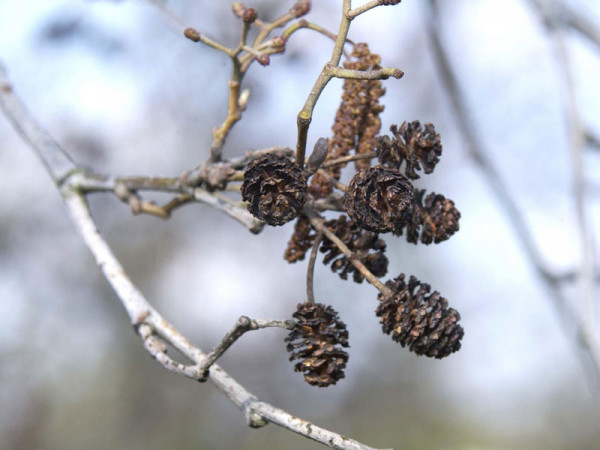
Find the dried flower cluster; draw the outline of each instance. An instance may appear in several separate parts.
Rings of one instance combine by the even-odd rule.
[[[253,215],[271,225],[282,225],[297,217],[292,236],[285,251],[285,259],[291,263],[303,260],[310,250],[313,268],[317,250],[324,254],[323,261],[345,281],[350,276],[357,283],[382,277],[387,274],[386,242],[380,237],[381,232],[406,236],[407,242],[427,244],[444,242],[458,230],[460,215],[453,201],[440,194],[429,193],[412,185],[421,175],[433,173],[442,153],[441,138],[432,124],[413,121],[391,126],[391,135],[380,136],[382,106],[379,101],[385,92],[380,79],[345,79],[341,100],[329,139],[320,138],[305,170],[286,157],[268,154],[248,164],[244,174],[242,195]],[[416,354],[437,358],[446,357],[460,348],[464,331],[458,323],[460,316],[437,291],[430,293],[430,286],[411,276],[407,284],[402,273],[394,279],[380,285],[379,304],[376,310],[384,332]],[[294,315],[295,325],[286,340],[296,371],[303,372],[307,383],[321,387],[332,385],[343,377],[348,355],[342,348],[348,347],[348,332],[333,308],[313,301],[311,293],[308,301],[299,305]],[[343,66],[357,73],[368,73],[381,68],[379,55],[371,53],[366,44],[355,44],[350,58]],[[317,202],[328,202],[325,208],[345,212],[333,219],[315,219]],[[355,173],[346,187],[340,183],[342,171],[353,160]],[[370,166],[375,158],[378,164]]]

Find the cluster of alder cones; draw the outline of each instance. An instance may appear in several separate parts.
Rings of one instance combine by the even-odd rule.
[[[412,182],[420,177],[419,172],[432,173],[442,154],[440,138],[433,125],[414,121],[391,127],[391,136],[380,136],[381,122],[379,115],[384,109],[378,100],[386,93],[379,80],[346,80],[330,139],[320,143],[323,155],[312,157],[305,169],[284,155],[269,153],[249,163],[245,171],[242,193],[251,213],[268,224],[278,226],[296,219],[294,231],[285,253],[285,259],[291,263],[303,259],[316,240],[319,250],[325,254],[323,261],[345,281],[350,274],[356,283],[364,281],[364,270],[357,270],[356,260],[377,278],[387,275],[386,242],[380,238],[380,233],[404,234],[408,242],[428,244],[444,242],[459,229],[460,214],[453,202],[442,195],[415,188]],[[430,293],[430,286],[412,276],[407,280],[403,273],[394,279],[387,281],[388,295],[379,294],[377,312],[384,333],[391,335],[393,340],[417,354],[437,358],[443,358],[460,349],[463,329],[458,323],[460,316],[437,291]],[[311,301],[298,304],[294,314],[295,326],[286,339],[290,358],[309,384],[324,387],[334,384],[343,377],[348,355],[344,348],[348,347],[348,331],[333,307]],[[329,209],[343,212],[338,218],[324,222],[324,226],[336,236],[353,254],[349,259],[338,245],[316,228],[308,212],[318,201],[328,201]],[[346,68],[367,71],[379,68],[380,57],[370,52],[367,44],[356,44],[350,60],[344,64]],[[356,172],[347,187],[340,183],[341,169],[353,160]]]

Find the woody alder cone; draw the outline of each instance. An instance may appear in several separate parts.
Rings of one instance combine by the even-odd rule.
[[[422,170],[426,174],[432,173],[441,156],[442,148],[440,135],[436,133],[434,125],[430,123],[423,125],[418,121],[403,122],[401,126],[392,125],[390,129],[394,136],[394,140],[387,136],[380,137],[376,151],[381,164],[398,169],[404,164],[404,171],[406,176],[411,179],[417,179],[421,176],[416,172]]]
[[[242,186],[242,200],[249,201],[248,210],[256,217],[271,225],[282,225],[294,219],[301,211],[307,197],[307,185],[306,180],[300,168],[293,162],[285,156],[269,153],[249,163],[244,174],[244,180]]]
[[[363,228],[375,232],[388,232],[401,228],[410,221],[415,210],[415,190],[409,180],[397,170],[377,165],[377,166],[359,171],[351,180],[344,198],[344,205],[347,212],[356,223]]]
[[[430,286],[411,276],[407,286],[404,273],[394,280],[390,280],[385,284],[394,291],[394,295],[385,299],[381,293],[378,298],[381,303],[377,306],[376,314],[380,319],[384,333],[392,335],[392,339],[417,354],[440,359],[460,349],[461,345],[460,341],[464,334],[463,328],[457,323],[460,319],[459,313],[452,308],[448,308],[448,302],[436,291],[429,295]]]
[[[293,315],[296,324],[285,339],[287,343],[287,350],[290,354],[290,361],[298,360],[294,367],[295,371],[304,373],[305,380],[311,385],[315,385],[319,387],[326,387],[334,384],[345,376],[344,369],[348,360],[348,354],[341,347],[349,347],[346,326],[342,321],[338,319],[338,314],[332,307],[317,303],[306,302],[297,306],[297,310]]]
[[[425,244],[438,243],[442,242],[450,238],[453,234],[459,230],[459,220],[461,216],[453,201],[440,194],[433,192],[428,195],[424,198],[426,190],[416,190],[416,203],[417,207],[411,221],[406,224],[406,234],[408,242],[416,243],[420,241]],[[394,229],[394,234],[403,235],[404,227]]]

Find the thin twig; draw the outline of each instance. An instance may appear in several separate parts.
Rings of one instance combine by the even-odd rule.
[[[248,228],[248,230],[256,234],[261,232],[265,223],[257,219],[248,212],[246,208],[240,206],[236,203],[226,197],[222,196],[215,192],[211,193],[201,188],[196,188],[194,191],[194,198],[223,212],[236,220]]]
[[[579,230],[580,244],[582,255],[578,277],[579,303],[579,309],[582,339],[589,348],[596,364],[598,373],[600,373],[600,338],[596,330],[596,316],[594,272],[594,252],[595,244],[585,200],[585,182],[583,157],[586,145],[586,134],[577,103],[571,64],[571,60],[562,31],[558,24],[560,20],[557,15],[552,15],[546,10],[538,6],[537,10],[543,19],[550,34],[555,52],[557,69],[562,79],[564,98],[564,111],[565,121],[567,125],[571,162],[574,203],[577,223]],[[538,1],[533,3],[539,5]]]
[[[202,362],[194,368],[200,375],[199,381],[207,381],[210,367],[246,332],[269,327],[278,327],[290,330],[294,325],[294,320],[251,319],[246,316],[241,316],[237,321],[233,328],[229,331],[218,345],[210,352],[207,355]]]
[[[363,275],[366,280],[374,286],[386,297],[390,297],[393,295],[393,291],[383,284],[356,256],[337,236],[325,226],[323,218],[318,213],[308,206],[305,205],[304,210],[306,214],[309,218],[313,226],[317,231],[322,233],[337,246],[339,250],[343,253],[353,266]]]
[[[308,263],[307,272],[307,302],[311,303],[315,303],[314,286],[314,275],[317,252],[322,240],[322,232],[318,232],[314,239]]]
[[[320,167],[320,168],[324,169],[330,167],[336,166],[341,164],[345,164],[349,162],[360,160],[372,159],[378,156],[376,152],[370,152],[368,153],[354,154],[336,158],[324,162]]]
[[[351,16],[351,0],[343,0],[342,13],[339,29],[330,60],[325,64],[307,98],[303,107],[298,114],[297,119],[297,127],[298,131],[296,149],[296,163],[302,167],[304,163],[305,159],[308,131],[312,118],[314,108],[322,92],[331,79],[335,77],[355,79],[385,79],[389,77],[400,78],[404,75],[400,69],[386,68],[374,70],[360,71],[347,69],[339,67],[341,57],[347,37],[351,21],[356,16]]]
[[[0,108],[4,111],[7,118],[17,130],[21,136],[23,136],[31,146],[39,149],[37,155],[42,161],[55,183],[59,184],[71,173],[77,169],[77,166],[71,158],[59,145],[48,132],[40,127],[34,122],[26,119],[31,115],[16,96],[10,83],[6,76],[5,71],[0,61]]]
[[[343,192],[346,192],[347,188],[347,186],[338,180],[332,175],[323,169],[320,168],[317,172],[318,172],[320,176],[327,179],[327,181],[337,188]]]
[[[351,20],[359,15],[364,13],[376,7],[381,6],[387,6],[391,3],[384,0],[371,0],[371,1],[349,11],[348,16]],[[400,0],[396,2],[392,2],[391,4],[395,4],[400,2]]]

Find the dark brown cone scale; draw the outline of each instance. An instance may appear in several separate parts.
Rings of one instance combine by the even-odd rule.
[[[442,242],[450,238],[453,234],[459,230],[459,220],[461,216],[453,201],[445,197],[441,194],[431,193],[425,197],[425,190],[416,190],[416,203],[417,207],[411,221],[405,224],[407,240],[415,244],[420,241],[425,244],[438,243]],[[395,234],[402,235],[404,231],[404,227],[393,230]]]
[[[409,180],[397,170],[377,165],[377,166],[359,171],[352,179],[349,184],[344,199],[344,205],[347,212],[356,223],[363,228],[375,232],[389,232],[403,227],[410,221],[415,210],[415,190]]]
[[[295,322],[295,326],[286,338],[287,350],[290,354],[290,361],[299,360],[294,366],[295,371],[304,373],[304,378],[309,384],[321,387],[326,387],[334,384],[345,376],[344,369],[348,360],[348,354],[341,347],[349,347],[346,326],[338,317],[338,313],[331,307],[318,303],[305,302],[297,305],[297,310],[293,315]]]
[[[299,215],[306,200],[307,194],[307,185],[306,180],[300,168],[292,161],[285,156],[269,153],[249,163],[244,174],[244,179],[241,190],[243,200],[248,201],[248,210],[256,217],[271,225],[282,225],[290,221]]]
[[[380,137],[376,151],[381,164],[398,169],[404,164],[404,174],[411,179],[417,179],[421,176],[416,173],[421,170],[426,174],[432,173],[441,156],[442,150],[440,135],[436,133],[434,125],[430,123],[423,125],[418,121],[403,122],[401,126],[392,125],[390,129],[394,136],[394,140],[387,136]]]
[[[460,316],[458,312],[452,308],[448,308],[448,301],[436,291],[429,295],[430,286],[411,276],[407,285],[405,281],[405,275],[401,274],[397,279],[387,281],[386,285],[394,291],[394,295],[388,298],[384,298],[381,293],[378,298],[381,303],[377,306],[376,314],[379,318],[384,333],[392,335],[392,339],[417,354],[440,359],[460,349],[464,330],[458,323]]]
[[[423,210],[423,229],[421,235],[421,240],[424,244],[439,243],[448,239],[459,229],[459,225],[460,213],[452,200],[445,198],[442,194],[431,193],[425,199]]]

